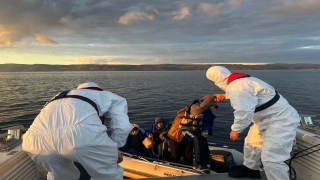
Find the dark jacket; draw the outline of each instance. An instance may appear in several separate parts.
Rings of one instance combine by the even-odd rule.
[[[136,150],[140,153],[141,153],[143,149],[143,145],[142,142],[146,136],[145,135],[144,130],[139,128],[138,133],[137,135],[133,135],[129,134],[127,140],[126,139],[126,143],[122,148],[121,146],[120,150],[126,153],[129,148],[132,148]],[[132,139],[139,140],[134,142],[129,142],[131,138]],[[131,137],[134,136],[136,137]]]
[[[153,135],[153,139],[156,144],[159,144],[164,141],[169,140],[169,137],[168,139],[167,134],[169,129],[169,125],[168,121],[164,121],[163,123],[164,123],[162,127],[158,129],[159,128],[157,128],[155,123],[149,128],[145,131],[145,136],[149,135],[147,134],[151,134]]]

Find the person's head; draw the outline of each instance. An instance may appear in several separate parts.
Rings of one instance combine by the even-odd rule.
[[[130,134],[133,135],[137,135],[139,130],[139,126],[136,124],[132,124],[132,128]]]
[[[226,90],[228,77],[231,75],[231,72],[226,68],[222,66],[213,66],[209,68],[206,73],[206,77],[210,80],[214,82],[216,86],[217,86],[221,89],[225,91]]]
[[[155,118],[155,124],[157,129],[159,129],[163,127],[165,123],[164,119],[160,118],[162,117],[159,117]]]
[[[77,89],[82,89],[91,88],[95,88],[100,89],[100,86],[93,82],[85,82],[87,83],[83,83],[78,86]]]

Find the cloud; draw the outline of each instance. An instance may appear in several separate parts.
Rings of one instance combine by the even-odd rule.
[[[312,46],[300,47],[296,49],[313,49],[320,50],[320,45],[316,45],[318,46]]]
[[[190,8],[187,6],[185,6],[181,8],[179,9],[181,10],[175,11],[172,13],[173,17],[172,19],[175,20],[181,20],[186,18],[191,15],[190,12]]]
[[[273,12],[281,14],[288,15],[296,16],[308,14],[315,13],[320,11],[320,1],[318,0],[275,0],[276,4],[277,2],[277,7],[274,7],[272,11]]]
[[[200,4],[198,8],[200,11],[205,13],[211,17],[211,18],[214,17],[218,16],[219,14],[226,6],[225,4],[221,2],[217,4],[203,3],[204,2],[200,3]]]
[[[0,32],[0,46],[11,46],[12,42],[12,38],[13,34],[9,32]]]
[[[56,42],[51,39],[45,34],[36,34],[35,39],[39,44],[57,44],[57,42]]]
[[[17,43],[25,39],[35,38],[39,43],[44,44],[55,44],[56,42],[47,37],[43,35],[36,35],[39,34],[43,34],[49,30],[53,30],[60,27],[59,21],[61,17],[65,17],[70,10],[70,1],[64,1],[60,0],[54,1],[54,4],[51,0],[43,1],[20,1],[0,0],[0,30],[1,34],[0,40],[0,44],[7,46],[13,47]]]
[[[89,57],[83,57],[79,58],[75,58],[73,61],[78,64],[108,64],[111,60],[106,58],[94,57],[95,58]]]
[[[47,0],[43,1],[35,0],[0,0],[0,51],[7,54],[32,53],[36,56],[38,54],[53,54],[57,57],[67,57],[71,60],[80,57],[87,57],[88,63],[115,63],[132,64],[132,62],[142,64],[158,62],[153,59],[162,60],[162,63],[181,63],[223,61],[235,62],[240,61],[250,61],[255,62],[285,60],[298,62],[301,56],[297,56],[300,52],[311,53],[308,58],[301,58],[309,62],[319,62],[320,52],[318,48],[319,40],[311,40],[307,37],[319,37],[320,31],[319,27],[320,11],[319,0],[259,0],[248,0],[244,1],[226,0],[203,1],[199,0],[178,0],[174,1],[144,0],[127,1],[123,0]],[[57,44],[53,46],[48,46],[41,44],[35,46],[33,42]],[[303,49],[296,49],[299,47],[308,47]],[[34,41],[35,37],[38,37],[38,41]]]
[[[0,23],[0,45],[3,46],[11,47],[15,44],[13,43],[20,41],[25,36],[28,34],[28,29],[24,30],[24,26],[20,25],[12,24],[14,25],[1,25]]]
[[[218,32],[222,34],[228,33],[227,32],[228,29],[226,28],[221,28],[223,29],[219,29]]]
[[[58,21],[62,23],[67,23],[71,21],[71,17],[69,16],[64,16],[66,17],[60,17],[62,18]]]
[[[227,0],[229,1],[229,5],[232,6],[241,6],[244,2],[244,0]]]
[[[62,30],[61,28],[61,32],[65,34],[68,34],[75,33],[75,31],[71,29],[67,28],[63,28]]]
[[[159,14],[158,10],[151,6],[147,6],[146,9],[148,11],[152,11],[158,15]]]
[[[81,58],[77,58],[73,59],[73,63],[74,62],[77,64],[111,64],[115,65],[126,64],[130,64],[126,62],[115,61],[115,59],[108,57],[79,57]]]
[[[240,27],[240,25],[236,24],[234,24],[230,27],[236,29]]]
[[[126,13],[122,16],[119,18],[118,23],[124,25],[130,25],[136,23],[140,23],[141,21],[148,20],[152,20],[154,19],[154,15],[143,12],[128,12]]]

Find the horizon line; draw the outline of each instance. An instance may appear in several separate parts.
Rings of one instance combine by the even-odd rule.
[[[241,63],[237,62],[233,63],[233,62],[224,63],[220,62],[221,63],[172,63],[154,64],[45,64],[39,63],[33,64],[29,64],[11,63],[0,63],[0,65],[115,65],[119,66],[124,65],[130,65],[134,66],[145,65],[208,65],[212,64],[212,65],[216,64],[221,65],[227,64],[225,65],[263,65],[280,64],[320,64],[320,63],[259,63],[261,62],[253,63]]]

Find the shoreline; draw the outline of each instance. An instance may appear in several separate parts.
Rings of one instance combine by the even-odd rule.
[[[301,69],[299,70],[308,69],[320,69],[320,64],[273,64],[253,65],[231,64],[166,64],[144,65],[96,65],[90,64],[68,65],[60,65],[38,64],[0,64],[0,72],[43,72],[66,71],[179,71],[202,70],[206,70],[210,67],[216,65],[224,66],[231,70],[286,70]]]

